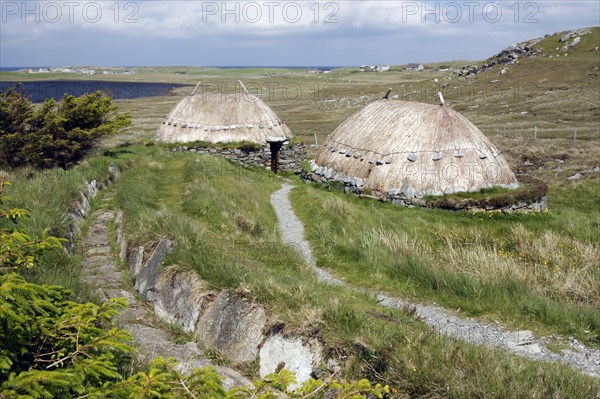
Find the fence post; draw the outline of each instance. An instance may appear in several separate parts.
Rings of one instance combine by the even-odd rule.
[[[577,128],[574,128],[573,135],[573,139],[575,142],[576,138]]]
[[[535,125],[534,128],[534,140],[537,140],[537,125]]]

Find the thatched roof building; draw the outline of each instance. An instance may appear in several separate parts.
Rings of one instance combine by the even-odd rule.
[[[334,179],[369,190],[392,195],[400,194],[408,198],[421,198],[425,195],[439,195],[457,192],[475,191],[492,186],[518,187],[517,180],[497,148],[482,134],[480,130],[463,116],[446,105],[434,105],[383,98],[368,105],[341,123],[328,137],[317,153],[312,169],[318,175],[329,180]]]
[[[215,143],[222,142],[222,143],[247,141],[263,145],[270,141],[284,141],[290,139],[292,135],[285,123],[258,97],[248,93],[225,94],[211,93],[194,94],[192,93],[175,106],[158,130],[156,136],[158,140],[169,142],[182,142],[203,141]]]

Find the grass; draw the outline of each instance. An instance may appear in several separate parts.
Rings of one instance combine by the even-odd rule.
[[[548,213],[525,215],[487,214],[459,214],[438,210],[406,209],[356,198],[335,192],[329,192],[311,185],[302,185],[292,192],[294,207],[307,226],[307,235],[313,246],[320,266],[331,270],[354,284],[385,290],[391,294],[426,302],[435,301],[443,306],[524,329],[532,328],[541,333],[557,333],[574,336],[593,346],[600,347],[600,284],[600,253],[596,238],[599,232],[598,215],[589,219],[588,213],[569,208],[557,208]],[[597,197],[578,198],[584,205],[597,202]],[[585,192],[587,186],[583,185],[580,192]],[[566,232],[564,225],[572,226]]]
[[[344,374],[354,378],[365,377],[390,384],[397,389],[398,397],[413,396],[472,398],[484,396],[503,397],[546,397],[559,393],[567,398],[596,394],[597,382],[563,366],[531,362],[492,349],[471,346],[436,334],[408,313],[381,309],[372,297],[321,284],[294,250],[281,244],[275,216],[269,204],[270,194],[280,187],[280,180],[265,171],[237,167],[220,158],[183,153],[172,153],[161,148],[139,146],[136,150],[136,166],[128,170],[116,186],[116,201],[126,214],[126,234],[139,243],[165,237],[175,240],[175,250],[168,256],[167,263],[194,270],[214,289],[227,288],[261,303],[266,307],[273,329],[283,325],[288,333],[316,336],[324,341],[328,354],[342,360],[345,365]],[[295,198],[331,197],[335,204],[323,203],[325,207],[350,207],[345,198],[309,187],[294,190]],[[421,270],[421,261],[414,259],[413,269]],[[339,229],[351,229],[347,219]],[[316,191],[306,197],[304,189]],[[373,246],[380,240],[373,237]],[[451,281],[452,273],[445,275]],[[371,256],[370,252],[358,256]]]
[[[4,175],[12,184],[6,188],[5,192],[11,199],[9,206],[27,209],[28,217],[19,221],[18,225],[14,226],[6,221],[0,221],[0,227],[17,228],[24,231],[33,238],[40,237],[44,230],[48,230],[52,235],[60,237],[67,237],[69,221],[68,213],[72,206],[74,200],[79,199],[80,191],[83,187],[83,179],[89,181],[96,180],[101,183],[109,176],[108,165],[113,162],[117,162],[123,168],[126,161],[104,156],[97,156],[85,161],[75,168],[65,171],[61,169],[37,170],[26,168],[0,170],[0,175]],[[53,251],[44,255],[40,261],[41,267],[28,271],[27,278],[34,282],[62,285],[74,291],[78,299],[89,299],[91,296],[87,286],[79,280],[80,264],[82,257],[77,251],[71,256],[65,251]],[[87,219],[79,228],[85,231]],[[91,201],[92,208],[97,206],[96,201]]]
[[[496,209],[513,205],[520,203],[530,204],[541,200],[547,193],[548,187],[543,182],[530,179],[520,182],[519,188],[515,189],[511,189],[500,187],[485,188],[477,192],[473,193],[464,192],[439,196],[426,196],[425,199],[428,207],[455,210],[471,208],[483,208]]]

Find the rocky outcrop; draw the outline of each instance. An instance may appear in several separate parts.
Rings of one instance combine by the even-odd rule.
[[[458,76],[464,77],[473,76],[494,66],[501,64],[506,66],[518,63],[520,59],[544,56],[552,57],[552,54],[546,54],[539,48],[533,48],[537,44],[551,35],[547,35],[543,38],[537,38],[521,43],[513,44],[485,61],[482,65],[466,65],[459,69],[454,71]],[[591,29],[583,29],[571,30],[561,35],[557,42],[556,50],[563,54],[567,53],[572,49],[578,46],[581,40],[581,36],[591,33]],[[505,74],[507,70],[505,66],[499,74]]]

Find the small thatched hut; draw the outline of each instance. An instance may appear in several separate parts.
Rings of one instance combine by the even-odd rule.
[[[491,186],[518,187],[517,180],[497,148],[482,134],[480,130],[463,116],[445,104],[437,105],[388,99],[387,96],[368,105],[344,121],[331,133],[318,151],[312,167],[313,172],[323,180],[338,180],[352,186],[389,195],[401,195],[409,200],[413,198],[421,198],[425,195],[440,195],[457,192],[477,191]]]
[[[176,105],[159,128],[156,135],[157,139],[166,142],[181,142],[204,141],[213,143],[248,142],[264,145],[275,140],[288,141],[292,136],[291,132],[282,120],[258,97],[248,93],[224,94],[212,93],[190,94]]]

